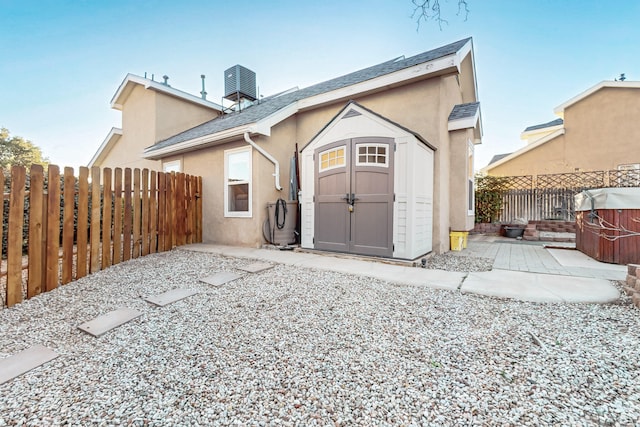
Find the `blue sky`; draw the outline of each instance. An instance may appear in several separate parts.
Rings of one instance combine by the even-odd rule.
[[[39,145],[52,162],[64,167],[86,165],[112,126],[121,126],[120,112],[110,109],[109,101],[127,73],[169,75],[171,86],[198,95],[201,74],[206,74],[209,99],[219,103],[223,90],[223,70],[238,63],[256,72],[261,94],[268,95],[295,86],[304,87],[402,55],[409,56],[470,36],[474,38],[477,78],[484,125],[483,144],[477,148],[476,168],[486,165],[493,155],[521,148],[520,132],[527,126],[555,119],[553,108],[599,82],[626,73],[628,80],[640,80],[640,2],[610,2],[582,0],[468,0],[470,13],[466,21],[457,12],[456,0],[442,0],[443,13],[450,23],[440,30],[434,22],[422,24],[418,32],[411,16],[411,0],[289,1],[130,1],[0,0],[0,126]]]

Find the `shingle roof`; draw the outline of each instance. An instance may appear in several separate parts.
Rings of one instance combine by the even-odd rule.
[[[401,57],[339,77],[302,89],[264,100],[241,111],[221,116],[159,142],[148,148],[148,153],[163,148],[186,141],[256,122],[299,100],[359,83],[455,53],[461,49],[471,38],[467,38],[405,59]]]
[[[531,131],[534,130],[543,129],[549,127],[561,125],[563,124],[563,119],[559,118],[552,121],[542,124],[535,125],[527,127],[524,131],[525,132]]]
[[[478,110],[480,103],[478,102],[473,102],[471,103],[461,104],[455,105],[450,114],[448,118],[449,121],[463,119],[475,116]]]
[[[513,153],[506,153],[502,154],[494,155],[490,161],[489,164],[490,165],[500,160],[505,157]]]

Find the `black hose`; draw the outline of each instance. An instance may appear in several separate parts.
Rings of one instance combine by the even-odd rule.
[[[275,219],[276,225],[278,229],[283,229],[285,225],[286,219],[287,209],[285,200],[281,198],[279,198],[276,203],[275,210]],[[280,206],[282,206],[282,212],[283,210],[282,218],[282,222],[280,222]]]

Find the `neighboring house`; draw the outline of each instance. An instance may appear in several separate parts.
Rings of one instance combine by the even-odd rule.
[[[122,129],[113,127],[89,163],[89,166],[144,168],[159,170],[163,169],[163,161],[144,159],[143,152],[145,148],[180,132],[208,121],[222,114],[222,106],[217,104],[173,88],[166,83],[162,83],[132,74],[128,74],[118,88],[111,101],[111,107],[122,112]],[[165,165],[165,169],[176,170],[178,165]]]
[[[209,242],[257,247],[263,243],[263,223],[267,217],[266,204],[289,198],[290,160],[298,146],[301,192],[301,247],[414,260],[430,252],[441,253],[449,250],[449,231],[469,231],[474,225],[473,157],[474,145],[481,143],[481,122],[476,83],[473,44],[469,38],[408,58],[401,57],[302,89],[293,90],[261,99],[251,89],[225,90],[225,97],[238,101],[242,108],[172,134],[156,135],[139,156],[147,161],[178,165],[181,172],[203,176],[203,240]],[[255,87],[250,70],[237,66],[225,72],[226,83],[249,82]],[[110,151],[129,151],[129,143],[139,150],[140,142],[125,138],[130,131],[125,124],[121,135]],[[122,106],[124,124],[130,101],[119,90],[115,97]],[[116,164],[119,159],[99,152],[95,155],[106,164]],[[143,134],[154,120],[148,120],[146,124],[140,123],[130,132]],[[136,83],[141,97],[145,91],[144,83]]]
[[[496,155],[482,171],[490,175],[503,176],[534,175],[624,169],[640,169],[640,82],[620,81],[603,81],[557,107],[553,110],[560,118],[544,124],[527,127],[521,135],[521,139],[526,140],[528,144],[513,153]]]

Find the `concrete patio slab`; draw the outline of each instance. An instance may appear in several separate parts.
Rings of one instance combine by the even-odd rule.
[[[178,288],[166,292],[161,294],[150,296],[144,297],[143,299],[157,306],[162,307],[188,297],[200,293],[195,290]]]
[[[142,312],[134,309],[125,308],[121,308],[97,317],[90,321],[80,324],[77,328],[93,336],[98,337],[109,331],[142,315]]]
[[[227,283],[237,279],[241,277],[241,276],[235,273],[229,272],[221,272],[199,279],[199,280],[210,285],[217,286],[221,286]]]
[[[469,273],[460,290],[464,293],[475,293],[490,296],[503,297],[532,302],[579,303],[606,303],[616,301],[620,296],[619,291],[609,280],[548,274],[542,274],[517,271],[493,270],[488,272]]]
[[[0,385],[5,383],[54,359],[60,356],[54,351],[41,345],[35,345],[20,352],[0,360]]]
[[[623,273],[623,276],[626,275],[627,269],[627,265],[622,265],[600,262],[577,250],[559,249],[555,249],[549,248],[548,251],[560,264],[566,267],[577,267],[595,269],[608,270],[616,272]]]

